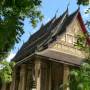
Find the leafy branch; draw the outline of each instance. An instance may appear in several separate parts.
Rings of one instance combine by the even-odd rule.
[[[14,62],[8,62],[5,60],[3,61],[1,61],[0,64],[0,82],[3,83],[8,83],[12,81],[12,71],[15,64]]]

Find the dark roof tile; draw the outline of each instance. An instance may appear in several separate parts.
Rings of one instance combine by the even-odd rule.
[[[48,40],[51,41],[49,39],[53,38],[52,37],[52,35],[54,32],[55,34],[56,36],[58,34],[59,35],[64,32],[66,31],[66,27],[70,24],[72,20],[76,15],[78,11],[75,12],[69,16],[68,15],[67,9],[61,16],[56,19],[55,18],[55,17],[49,21],[46,25],[44,25],[39,29],[41,30],[39,30],[30,37],[29,39],[21,48],[17,53],[16,56],[11,60],[18,61],[22,59],[28,55],[29,55],[34,52],[35,52],[36,48],[37,50],[37,45],[41,43],[48,42]],[[55,29],[53,33],[52,34],[52,30],[60,23],[60,21],[64,18],[63,23],[61,23],[61,28],[58,29],[57,33],[55,33],[56,32]],[[65,16],[65,18],[63,17]]]

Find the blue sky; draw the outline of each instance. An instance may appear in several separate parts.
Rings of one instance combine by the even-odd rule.
[[[44,18],[42,22],[38,23],[37,27],[36,28],[32,28],[31,24],[30,24],[28,19],[27,18],[24,22],[25,25],[24,26],[25,34],[21,37],[21,41],[19,43],[15,45],[15,47],[11,52],[10,56],[8,57],[9,61],[16,53],[20,48],[24,42],[26,42],[30,36],[31,35],[37,31],[37,29],[38,31],[40,27],[43,22],[44,24],[50,20],[52,18],[53,18],[57,10],[58,10],[57,15],[58,16],[62,14],[66,9],[68,4],[69,4],[68,9],[69,9],[69,13],[73,13],[78,7],[77,3],[76,5],[77,1],[76,3],[77,0],[42,0],[42,6],[40,8],[42,12],[42,13],[44,16]],[[90,17],[88,15],[84,15],[84,11],[88,8],[86,7],[80,6],[80,10],[84,20],[88,19]]]

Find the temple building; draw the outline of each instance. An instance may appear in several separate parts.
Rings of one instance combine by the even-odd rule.
[[[69,90],[69,86],[65,85],[63,87],[63,83],[64,84],[68,81],[69,77],[70,70],[73,68],[79,68],[81,63],[82,63],[84,58],[85,58],[84,53],[75,47],[74,45],[77,40],[77,37],[75,37],[79,34],[83,34],[83,33],[86,29],[81,16],[79,9],[78,8],[75,12],[69,15],[68,10],[67,10],[59,17],[54,17],[46,24],[41,26],[39,30],[31,36],[27,42],[22,45],[21,49],[17,52],[16,56],[11,60],[16,62],[15,68],[14,66],[13,77],[12,75],[13,80],[11,83],[10,89],[7,90]]]

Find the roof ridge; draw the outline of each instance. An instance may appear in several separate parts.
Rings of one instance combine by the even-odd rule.
[[[49,43],[48,40],[51,40],[49,39],[53,37],[53,33],[56,31],[54,30],[52,31],[51,32],[49,36],[42,44],[42,45],[46,43],[44,42]],[[67,16],[67,11],[64,11],[66,12],[62,14],[62,16],[61,20],[59,21],[60,25],[62,23],[60,23],[63,18],[65,19],[65,16]],[[55,20],[54,21],[53,23],[55,23],[56,20],[58,20],[61,16],[60,16]],[[57,25],[58,25],[58,24],[57,23]],[[40,46],[41,46],[41,45],[40,44]]]
[[[12,60],[15,60],[16,57],[18,61],[19,59],[23,53],[27,52],[25,51],[29,52],[27,51],[28,49],[29,46],[29,49],[32,53],[32,50],[30,50],[32,47],[33,46],[35,45],[36,48],[36,44],[39,45],[37,44],[40,40],[45,39],[41,42],[39,43],[42,43],[44,46],[45,42],[48,42],[45,40],[50,40],[50,37],[52,40],[53,34],[54,33],[56,34],[53,36],[57,35],[58,32],[61,32],[61,28],[60,29],[59,31],[58,29],[56,33],[56,30],[54,28],[57,27],[57,25],[61,24],[61,26],[60,27],[64,27],[62,26],[66,24],[63,23],[66,23],[68,17],[69,17],[74,14],[68,15],[68,9],[66,9],[64,13],[57,18],[56,19],[56,15],[49,21],[44,25],[42,26],[41,24],[41,28],[29,38],[27,42],[24,44],[23,45],[21,48]],[[63,21],[62,22],[62,23],[59,22]],[[53,29],[55,30],[53,31],[52,32]],[[23,54],[25,55],[27,54]],[[45,30],[46,29],[48,30]]]
[[[27,47],[29,47],[30,45],[27,45],[26,47],[24,47],[25,44],[28,44],[32,36],[34,36],[36,33],[39,32],[41,29],[39,29],[36,33],[34,33],[28,40],[26,43],[23,44],[23,46],[21,47],[21,49],[18,51],[16,55],[15,55],[15,57],[17,56],[18,53],[20,53],[21,51],[23,51],[28,48]],[[45,26],[43,26],[43,29],[47,24],[52,24],[52,23],[55,18],[54,16]],[[23,49],[22,48],[23,47]],[[20,50],[22,50],[20,51]],[[50,26],[50,25],[49,25]]]

